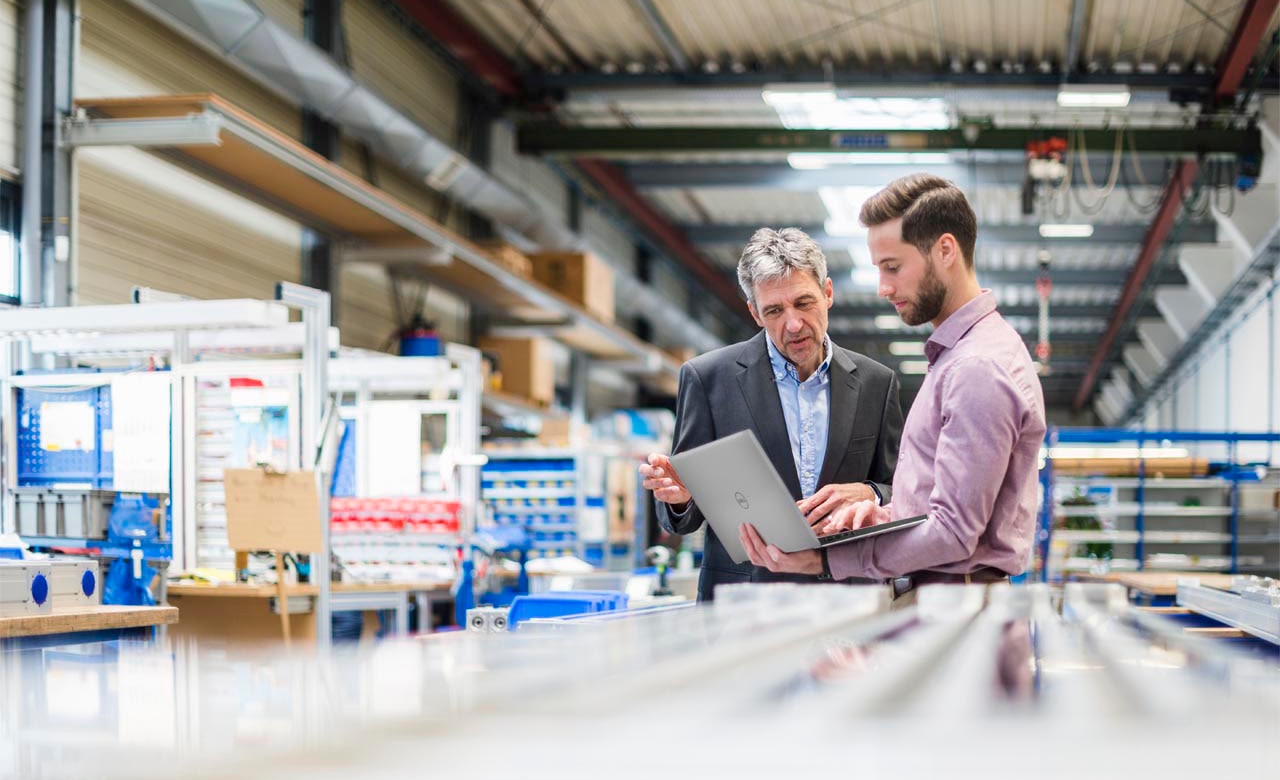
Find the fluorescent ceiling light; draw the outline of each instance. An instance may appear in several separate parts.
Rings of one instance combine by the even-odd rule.
[[[928,361],[903,361],[898,364],[899,373],[911,375],[919,375],[927,373],[929,366]]]
[[[785,127],[797,129],[903,130],[947,129],[952,125],[948,102],[943,98],[839,97],[830,84],[766,86],[762,93],[763,100],[776,110]]]
[[[836,103],[838,98],[832,84],[826,83],[814,83],[800,84],[766,85],[762,92],[762,97],[765,102],[776,109],[798,106],[807,106]]]
[[[903,323],[897,315],[879,315],[874,318],[874,323],[877,328],[883,330],[896,330],[902,327]]]
[[[1122,108],[1129,105],[1131,94],[1125,85],[1063,85],[1057,95],[1058,106],[1069,108]]]
[[[925,342],[921,341],[899,341],[890,343],[889,348],[889,352],[894,355],[901,356],[921,356],[925,354]]]
[[[791,168],[802,170],[824,169],[832,166],[869,164],[892,165],[942,165],[951,163],[950,154],[943,152],[886,152],[882,153],[868,152],[828,153],[824,151],[810,153],[791,153],[786,157]]]
[[[818,187],[818,193],[828,213],[825,227],[827,234],[835,236],[865,236],[867,232],[866,228],[860,224],[859,217],[863,203],[878,191],[876,187]]]
[[[1091,224],[1081,223],[1079,224],[1042,224],[1039,228],[1040,235],[1045,238],[1087,238],[1093,235],[1094,229]]]

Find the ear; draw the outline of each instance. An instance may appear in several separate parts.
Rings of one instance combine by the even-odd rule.
[[[826,302],[826,306],[828,309],[832,308],[834,302],[833,293],[833,284],[832,279],[828,276],[823,285],[823,291]]]
[[[748,302],[748,309],[754,321],[759,327],[764,328],[764,323],[757,311],[753,303]]]
[[[938,239],[935,245],[939,252],[939,260],[944,269],[952,270],[957,264],[964,265],[964,259],[955,236],[950,233],[944,233]]]

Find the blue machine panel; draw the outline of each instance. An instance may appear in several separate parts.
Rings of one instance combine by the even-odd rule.
[[[112,422],[110,385],[70,390],[22,388],[17,393],[17,479],[19,487],[78,484],[97,489],[108,489],[112,486],[114,459],[113,452],[104,447],[104,439],[109,448]],[[74,449],[48,450],[41,446],[44,404],[83,403],[93,406],[95,426],[91,449]]]

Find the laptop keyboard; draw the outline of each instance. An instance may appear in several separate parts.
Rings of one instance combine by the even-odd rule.
[[[845,531],[825,536],[819,537],[820,546],[824,546],[832,544],[854,536],[856,532],[852,530]]]

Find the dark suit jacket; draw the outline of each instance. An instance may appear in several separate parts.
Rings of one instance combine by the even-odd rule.
[[[679,380],[673,455],[739,431],[752,430],[795,499],[801,499],[801,489],[783,412],[768,355],[764,330],[751,339],[698,356],[682,367]],[[891,486],[903,421],[898,395],[900,386],[894,371],[864,356],[833,344],[830,378],[829,429],[827,449],[817,485],[874,481],[886,504],[891,498]],[[722,583],[787,581],[815,582],[811,576],[776,574],[747,562],[735,564],[711,528],[707,526],[698,600],[712,600],[715,586]],[[695,531],[705,522],[702,513],[692,502],[683,516],[676,516],[664,502],[656,502],[659,522],[668,533],[687,534]]]

